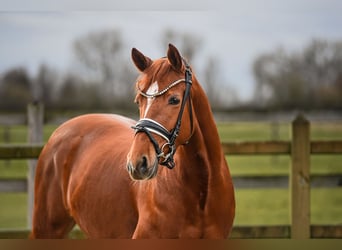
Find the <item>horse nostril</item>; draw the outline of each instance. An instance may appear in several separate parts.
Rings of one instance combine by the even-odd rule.
[[[142,174],[146,174],[147,170],[147,158],[144,156],[143,156],[138,168],[140,173]]]

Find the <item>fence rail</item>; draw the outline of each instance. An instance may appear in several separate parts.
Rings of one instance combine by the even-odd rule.
[[[323,176],[315,175],[310,175],[310,155],[315,154],[342,154],[342,141],[310,141],[310,124],[304,117],[299,116],[292,123],[292,141],[223,142],[222,147],[225,154],[230,155],[289,155],[291,158],[291,172],[289,176],[271,176],[267,177],[263,176],[252,177],[248,176],[235,176],[233,181],[236,188],[263,187],[274,187],[289,188],[291,200],[291,225],[269,226],[242,226],[234,227],[232,234],[232,238],[295,238],[299,239],[328,237],[329,238],[342,238],[342,225],[310,225],[310,189],[314,187],[327,186],[334,187],[342,185],[342,175],[327,175]],[[23,145],[0,145],[0,159],[36,159],[42,150],[43,144],[37,142],[37,140],[31,140],[31,144]],[[33,194],[32,185],[33,181],[31,177],[26,180],[21,179],[9,180],[0,179],[0,191],[28,191],[30,198]],[[17,231],[0,231],[0,238],[22,237],[26,237],[28,232],[27,230]],[[37,117],[36,112],[42,112],[42,109],[38,107],[34,108],[30,111]],[[32,210],[29,206],[28,214],[29,218],[28,225],[30,225]],[[31,167],[31,171],[29,176],[33,177],[34,168]],[[30,125],[38,127],[42,130],[41,124]],[[36,130],[31,128],[32,131]]]
[[[227,155],[291,155],[291,141],[252,141],[250,142],[224,142],[221,144],[224,152]],[[33,159],[38,157],[44,145],[42,144],[2,144],[0,147],[0,159]],[[310,154],[342,154],[342,141],[338,140],[332,140],[328,141],[310,141]]]
[[[5,144],[1,145],[0,146],[0,159],[34,159],[38,158],[39,155],[43,147],[43,145],[39,144],[40,145],[18,144],[19,145],[13,144]]]
[[[289,155],[291,152],[291,142],[285,141],[266,141],[262,142],[223,142],[222,147],[226,155]],[[234,186],[237,188],[289,188],[289,175],[280,175],[258,176],[252,175],[254,176],[233,176]],[[10,144],[8,145],[0,145],[0,159],[34,159],[38,157],[43,147],[43,144],[30,145],[28,144],[20,144],[16,145]],[[342,141],[312,141],[310,146],[312,155],[317,154],[342,154]],[[326,187],[338,187],[342,186],[342,174],[311,175],[311,179],[310,181],[311,188]],[[0,192],[27,192],[27,179],[5,179],[0,177]]]

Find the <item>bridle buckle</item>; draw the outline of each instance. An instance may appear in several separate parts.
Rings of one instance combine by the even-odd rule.
[[[165,142],[167,143],[163,144],[160,150],[161,150],[161,152],[158,156],[159,159],[164,159],[161,162],[161,164],[165,164],[168,160],[171,160],[171,158],[174,154],[175,150],[175,145],[171,145],[169,142]],[[166,145],[169,149],[168,148],[169,152],[165,154]]]

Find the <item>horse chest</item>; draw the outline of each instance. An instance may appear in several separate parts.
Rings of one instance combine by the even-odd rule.
[[[203,194],[198,195],[191,194],[184,192],[181,194],[176,192],[161,192],[160,191],[153,193],[155,194],[148,199],[139,199],[137,208],[139,215],[139,219],[134,236],[136,238],[201,238],[204,233],[204,211],[201,207],[200,201]]]
[[[138,214],[140,218],[143,218],[138,222],[133,238],[201,238],[204,233],[203,226],[204,221],[202,216],[198,212],[194,211],[193,213],[186,212],[185,214],[176,213],[176,211],[167,211],[163,212],[157,211],[151,211],[145,214],[145,213]]]

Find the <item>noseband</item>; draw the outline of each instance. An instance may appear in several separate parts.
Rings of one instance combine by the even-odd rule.
[[[162,95],[170,89],[181,82],[185,82],[186,88],[183,96],[181,105],[175,127],[169,132],[164,126],[157,122],[151,119],[147,118],[140,119],[135,126],[131,127],[135,130],[135,134],[143,132],[147,135],[154,147],[156,152],[159,164],[163,165],[170,169],[173,169],[175,165],[174,160],[174,156],[176,148],[175,143],[176,139],[179,134],[181,124],[181,120],[183,115],[186,103],[190,96],[190,91],[192,83],[192,73],[190,68],[184,59],[185,66],[186,66],[184,79],[180,79],[172,83],[166,88],[159,92],[154,94],[149,94],[145,93],[138,89],[138,92],[142,95],[148,98],[154,98]],[[159,145],[155,139],[152,134],[156,134],[160,136],[166,140],[166,143],[159,147]],[[191,100],[189,100],[189,109],[191,128],[192,132],[192,115]],[[169,152],[165,154],[166,147],[168,147]]]

